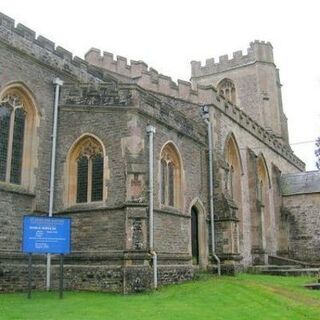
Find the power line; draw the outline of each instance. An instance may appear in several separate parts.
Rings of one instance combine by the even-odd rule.
[[[314,143],[317,141],[315,140],[311,140],[307,141],[302,141],[300,142],[290,143],[290,145],[294,145],[305,144]]]

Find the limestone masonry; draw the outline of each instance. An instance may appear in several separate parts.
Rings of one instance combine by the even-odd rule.
[[[54,215],[72,218],[72,254],[65,258],[66,288],[136,293],[153,287],[153,265],[149,242],[149,150],[146,126],[155,126],[153,167],[154,171],[154,250],[158,257],[158,280],[160,285],[192,279],[199,270],[217,271],[216,262],[212,255],[210,224],[208,137],[207,125],[201,117],[201,107],[208,106],[208,118],[212,124],[214,188],[215,253],[221,260],[222,272],[232,274],[257,264],[267,264],[269,255],[319,262],[320,233],[319,216],[319,172],[305,172],[305,165],[290,149],[286,117],[282,105],[279,71],[274,62],[272,45],[261,41],[252,41],[247,53],[235,52],[232,59],[222,55],[217,63],[209,58],[203,67],[198,61],[191,61],[191,82],[180,80],[176,83],[141,61],[133,61],[91,48],[83,60],[26,27],[0,12],[0,292],[26,289],[27,256],[21,252],[22,220],[25,214],[47,215],[49,204],[49,183],[54,101],[55,97],[53,80],[58,77],[63,80],[59,105],[54,205]],[[33,287],[39,289],[45,288],[45,256],[35,256]],[[52,286],[57,287],[58,260],[53,256]]]

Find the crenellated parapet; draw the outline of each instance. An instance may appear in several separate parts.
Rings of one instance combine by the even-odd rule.
[[[163,95],[182,100],[191,105],[211,105],[218,109],[250,133],[301,170],[304,170],[304,163],[296,157],[288,146],[280,142],[278,138],[270,132],[266,130],[244,112],[221,96],[217,92],[213,86],[205,86],[201,85],[193,86],[190,82],[182,80],[175,82],[169,77],[161,74],[142,61],[132,61],[128,64],[127,59],[119,56],[115,60],[112,54],[105,52],[101,54],[100,50],[92,49],[86,54],[85,60],[73,55],[70,51],[58,46],[53,42],[40,35],[37,37],[35,32],[22,24],[14,25],[16,21],[0,12],[0,42],[5,44],[35,59],[39,62],[62,72],[66,75],[76,78],[83,86],[68,88],[66,104],[85,105],[128,106],[133,103],[132,91],[121,85],[117,87],[110,82],[106,82],[106,77],[103,70],[107,70],[109,74],[118,74],[128,78],[131,87],[142,88],[149,92],[144,101],[149,101],[153,93]],[[234,53],[234,58],[229,60],[226,56],[221,58],[219,63],[220,67],[216,66],[213,60],[208,60],[206,66],[201,68],[220,68],[231,64],[250,63],[256,61],[261,61],[273,63],[272,48],[270,43],[256,41],[251,43],[246,56],[239,52]],[[192,124],[175,113],[174,117],[177,122],[181,123],[181,128],[187,132],[192,132]],[[165,106],[160,103],[159,112],[159,117],[167,120],[170,106]],[[93,88],[92,83],[96,84]]]
[[[205,105],[213,105],[248,131],[279,154],[283,156],[300,170],[304,170],[305,164],[297,157],[293,153],[289,146],[280,142],[277,136],[270,131],[266,130],[242,110],[217,93],[216,89],[212,86],[208,86],[198,85],[194,86],[189,82],[182,80],[178,80],[176,84],[169,76],[162,75],[142,61],[137,61],[131,60],[129,64],[126,58],[117,55],[115,60],[113,54],[106,52],[101,53],[99,49],[94,48],[89,50],[85,57],[86,61],[91,64],[114,73],[122,75],[134,80],[141,87],[152,92],[184,100],[194,104]],[[271,43],[256,41],[251,43],[246,56],[239,52],[234,53],[234,59],[238,63],[253,62],[260,58],[273,63],[272,48]],[[224,55],[220,60],[227,64],[229,60]],[[267,51],[271,48],[271,52]]]
[[[97,77],[96,75],[92,75],[90,67],[86,61],[72,54],[71,52],[59,46],[56,46],[54,42],[40,35],[36,38],[36,32],[25,26],[19,23],[15,27],[15,20],[7,16],[0,12],[0,41],[17,49],[29,55],[43,63],[54,68],[58,69],[67,74],[75,76],[84,81],[90,81]]]
[[[121,56],[117,56],[115,60],[113,54],[106,52],[102,52],[98,49],[92,48],[85,54],[85,60],[91,65],[107,70],[107,71],[122,75],[134,80],[139,85],[145,89],[162,94],[168,95],[177,98],[191,101],[192,103],[210,104],[213,100],[216,94],[216,90],[211,86],[192,86],[191,82],[178,79],[177,83],[173,81],[171,77],[158,73],[158,71],[148,66],[145,62],[132,60],[131,60],[129,64],[127,59]]]
[[[276,135],[270,131],[266,130],[253,119],[249,116],[241,109],[234,105],[229,101],[225,100],[221,95],[217,95],[214,105],[227,116],[233,120],[239,125],[243,128],[248,131],[259,140],[268,146],[276,152],[288,160],[292,164],[300,170],[305,170],[305,163],[298,158],[293,152],[289,145],[280,142]]]
[[[220,56],[217,63],[214,58],[207,59],[205,65],[201,65],[201,61],[191,61],[191,72],[192,78],[195,78],[203,76],[222,72],[245,65],[251,64],[257,62],[274,63],[273,54],[273,48],[270,42],[260,41],[256,40],[250,43],[250,47],[248,48],[246,53],[240,50],[233,53],[231,58],[227,55]]]
[[[130,78],[140,77],[142,72],[148,72],[148,66],[144,61],[139,61],[131,60],[129,65],[126,58],[121,56],[117,56],[115,60],[113,54],[105,51],[101,54],[100,50],[95,48],[91,48],[85,55],[85,60],[89,63],[100,67],[109,71],[117,73],[126,76]]]

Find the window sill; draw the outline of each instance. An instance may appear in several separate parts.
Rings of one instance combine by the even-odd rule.
[[[18,194],[33,197],[35,197],[35,194],[27,190],[24,186],[18,185],[13,184],[4,182],[0,182],[0,191],[1,191]]]

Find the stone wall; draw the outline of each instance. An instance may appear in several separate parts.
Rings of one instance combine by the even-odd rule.
[[[8,187],[3,186],[0,190],[0,226],[1,224],[0,232],[0,251],[4,251],[8,252],[13,251],[21,251],[22,228],[23,216],[26,214],[31,214],[33,211],[33,206],[34,196],[33,194],[10,190]]]
[[[241,181],[242,203],[242,210],[243,216],[238,218],[242,220],[243,230],[240,236],[242,240],[240,243],[240,251],[243,258],[242,264],[248,265],[252,263],[252,254],[251,250],[252,236],[252,219],[251,214],[256,214],[256,184],[252,182],[256,179],[257,170],[250,170],[249,163],[249,155],[248,150],[250,149],[254,157],[263,156],[266,162],[268,172],[271,178],[273,166],[276,166],[282,173],[295,172],[301,171],[296,166],[289,163],[279,154],[266,146],[263,141],[257,139],[248,132],[244,126],[235,125],[233,118],[227,116],[218,110],[215,110],[212,114],[214,133],[214,137],[215,158],[217,162],[217,170],[215,176],[215,184],[217,193],[221,192],[224,181],[224,172],[221,168],[221,163],[223,163],[225,157],[224,152],[226,140],[231,131],[237,142],[240,155],[242,170]],[[271,226],[269,232],[271,243],[267,244],[270,249],[269,254],[276,252],[278,247],[277,237],[272,235],[278,234],[278,225],[275,224],[277,217],[280,213],[278,209],[280,207],[273,201],[280,201],[274,198],[277,186],[272,184],[268,190],[270,201],[271,214],[270,219]]]
[[[312,194],[304,194],[284,197],[284,205],[285,209],[283,213],[287,215],[287,218],[289,230],[289,256],[294,259],[306,261],[320,262],[320,214],[319,210],[320,206],[320,193],[314,193]]]
[[[33,175],[35,187],[19,187],[1,183],[0,213],[1,225],[6,227],[1,229],[0,262],[0,290],[12,291],[26,289],[26,256],[21,254],[21,224],[23,214],[46,214],[48,209],[48,194],[53,102],[53,79],[58,76],[64,81],[60,101],[54,215],[72,217],[72,241],[73,253],[65,259],[66,288],[77,289],[127,292],[150,289],[152,274],[148,252],[147,183],[148,156],[146,126],[151,123],[156,127],[154,164],[155,172],[155,220],[158,221],[155,232],[155,247],[159,252],[159,263],[166,269],[163,278],[159,270],[159,283],[170,283],[192,278],[190,234],[190,206],[196,199],[201,202],[206,212],[207,191],[205,126],[189,119],[178,109],[135,85],[120,82],[112,75],[107,75],[74,58],[66,51],[41,37],[35,38],[35,33],[20,25],[14,27],[13,19],[0,15],[0,68],[0,90],[4,91],[7,85],[17,82],[27,87],[34,96],[39,113],[39,125],[36,133],[39,140]],[[107,194],[105,201],[98,203],[75,205],[65,200],[68,189],[66,181],[68,173],[67,166],[68,154],[76,140],[86,134],[99,138],[106,151],[108,172],[106,183]],[[158,181],[161,149],[168,140],[175,144],[182,159],[183,200],[179,209],[166,208],[160,205]],[[45,257],[35,257],[35,269],[33,287],[43,290],[45,283]],[[138,196],[131,188],[134,178],[139,182],[140,189]],[[52,272],[53,287],[57,285],[55,260]],[[171,270],[171,264],[176,266]]]
[[[123,271],[121,266],[110,266],[102,264],[95,264],[93,260],[89,263],[76,264],[74,259],[70,265],[70,261],[65,261],[64,268],[64,288],[68,290],[104,291],[113,292],[123,292]],[[28,287],[28,259],[27,255],[21,256],[18,259],[11,255],[6,257],[6,261],[2,255],[0,266],[0,292],[6,292],[27,291]],[[40,256],[34,255],[32,259],[32,280],[31,284],[32,290],[45,290],[46,286],[46,260],[45,256]],[[52,257],[51,280],[51,290],[59,290],[59,278],[60,274],[59,259],[56,255]]]
[[[281,189],[283,196],[283,205],[282,214],[283,218],[286,222],[289,239],[288,247],[289,253],[289,257],[300,260],[320,262],[320,182],[320,171],[311,171],[300,173],[283,175],[281,179]]]

